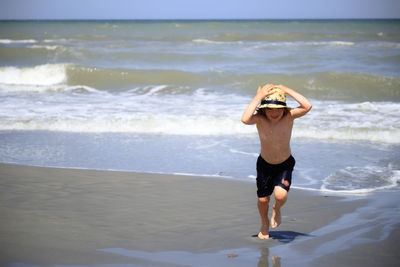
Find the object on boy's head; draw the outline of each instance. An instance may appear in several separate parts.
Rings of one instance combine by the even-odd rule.
[[[288,108],[286,104],[286,99],[285,92],[277,88],[275,88],[270,91],[274,93],[272,94],[267,96],[262,100],[258,109],[267,108]]]

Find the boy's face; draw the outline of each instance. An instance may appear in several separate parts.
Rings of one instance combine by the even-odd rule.
[[[279,121],[282,117],[284,113],[284,108],[267,108],[266,111],[266,115],[269,120],[274,122],[275,121]]]

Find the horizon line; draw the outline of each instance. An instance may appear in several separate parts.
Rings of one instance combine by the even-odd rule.
[[[318,20],[320,21],[327,20],[325,21],[332,20],[392,20],[400,20],[400,18],[382,18],[376,17],[378,18],[222,18],[204,18],[196,19],[174,18],[151,18],[147,19],[121,18],[117,19],[109,18],[101,18],[97,19],[93,18],[86,19],[80,18],[41,18],[35,19],[31,18],[23,19],[6,19],[0,18],[0,21],[4,22],[7,21],[280,21],[278,20],[285,21],[314,21]]]

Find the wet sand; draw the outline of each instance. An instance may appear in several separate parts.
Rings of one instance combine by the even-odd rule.
[[[300,266],[328,266],[332,264],[359,266],[371,266],[378,261],[389,265],[398,263],[399,221],[396,216],[384,232],[387,236],[380,235],[371,241],[371,235],[378,234],[374,226],[374,217],[365,222],[361,221],[350,227],[356,215],[374,216],[367,211],[370,205],[375,205],[374,212],[380,212],[379,205],[386,207],[386,213],[399,210],[397,203],[398,195],[394,193],[387,198],[393,201],[375,203],[368,197],[347,199],[340,197],[291,188],[288,201],[283,210],[283,224],[270,232],[272,240],[259,240],[256,236],[261,225],[256,205],[255,183],[203,177],[109,171],[31,167],[0,164],[0,264],[6,266],[12,263],[22,263],[30,265],[72,265],[131,264],[135,266],[179,266],[183,265],[202,266],[219,266],[228,264],[232,266],[285,266],[306,256],[308,261],[299,261]],[[366,230],[355,237],[366,235],[365,241],[351,244],[346,240],[337,240],[335,236],[357,232],[357,230]],[[373,256],[365,256],[365,251],[373,251],[374,262],[367,260]],[[345,242],[350,245],[344,249],[340,242]],[[348,227],[339,227],[344,222]]]

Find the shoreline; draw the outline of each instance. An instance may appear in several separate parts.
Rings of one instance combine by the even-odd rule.
[[[335,262],[337,255],[342,255],[341,260],[351,259],[355,266],[366,266],[369,262],[362,259],[363,248],[370,249],[376,242],[355,243],[344,250],[339,249],[340,242],[332,243],[335,233],[350,233],[352,229],[364,230],[363,234],[375,233],[374,220],[367,221],[371,226],[366,230],[362,223],[340,229],[335,228],[342,221],[350,223],[354,215],[367,213],[369,205],[384,210],[384,216],[398,207],[393,203],[397,195],[393,194],[389,201],[371,201],[372,197],[359,197],[349,198],[318,193],[294,188],[290,190],[288,201],[282,209],[282,226],[269,232],[273,240],[259,240],[256,236],[260,226],[255,185],[249,182],[191,176],[60,168],[53,168],[0,164],[0,211],[2,215],[0,234],[0,265],[18,263],[46,265],[51,264],[71,265],[130,264],[161,266],[183,264],[195,265],[201,263],[213,266],[227,263],[237,267],[243,264],[254,265],[261,262],[282,263],[296,261],[296,255],[305,255],[309,260],[306,264],[316,261],[320,265]],[[390,227],[384,231],[388,236],[382,240],[376,239],[382,249],[398,244],[400,221],[395,216]],[[389,249],[373,256],[378,260],[395,264],[399,257]],[[285,252],[290,248],[294,256]]]

